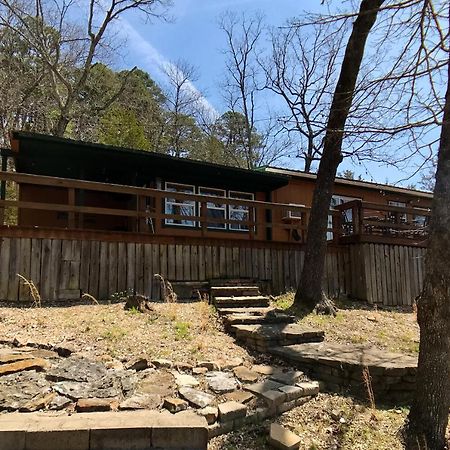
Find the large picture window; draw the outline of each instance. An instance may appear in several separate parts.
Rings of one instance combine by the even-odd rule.
[[[229,220],[238,220],[242,222],[247,222],[250,220],[249,207],[242,205],[229,205]],[[229,191],[229,198],[239,199],[246,200],[254,200],[254,195],[250,193],[247,193],[235,191]],[[243,231],[248,231],[249,229],[248,224],[231,223],[229,226],[230,230]]]
[[[199,187],[199,194],[204,195],[218,197],[217,202],[207,202],[207,217],[219,220],[219,219],[224,220],[226,219],[226,205],[220,202],[220,197],[225,197],[225,191],[223,190],[211,188]],[[226,223],[214,222],[207,223],[207,227],[211,229],[226,229]],[[201,213],[200,208],[200,203],[199,206],[199,213]]]
[[[191,200],[184,200],[172,198],[165,198],[165,214],[184,216],[195,216],[195,201]],[[165,190],[170,192],[195,194],[195,186],[172,183],[165,183]],[[166,218],[165,223],[169,225],[173,225],[195,227],[197,223],[191,219],[176,218],[178,219]]]

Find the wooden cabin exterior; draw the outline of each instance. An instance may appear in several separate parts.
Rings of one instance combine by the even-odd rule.
[[[205,283],[214,278],[249,278],[261,284],[267,292],[277,294],[296,287],[302,269],[308,221],[315,180],[315,175],[284,169],[247,170],[142,151],[82,142],[25,132],[12,133],[11,150],[4,150],[0,175],[0,300],[26,299],[23,287],[19,286],[16,273],[31,277],[46,298],[58,300],[86,292],[97,298],[107,298],[115,292],[131,290],[156,298],[160,295],[152,275],[158,272],[173,282]],[[420,290],[423,278],[423,256],[426,246],[426,232],[432,198],[430,193],[359,181],[337,179],[329,215],[329,241],[324,283],[324,288],[331,296],[344,294],[374,303],[410,305]],[[6,184],[16,186],[17,198],[6,198]],[[6,210],[15,211],[15,223],[5,223]],[[15,171],[7,170],[6,157],[14,160]]]

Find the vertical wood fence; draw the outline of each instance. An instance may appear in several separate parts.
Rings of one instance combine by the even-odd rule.
[[[301,246],[291,247],[267,243],[257,246],[244,242],[234,245],[230,243],[202,244],[135,243],[82,240],[5,237],[0,239],[0,300],[19,301],[30,301],[28,290],[19,283],[18,273],[35,283],[43,299],[52,301],[78,298],[85,292],[99,299],[106,299],[119,292],[135,291],[156,299],[160,299],[160,285],[153,275],[159,273],[170,281],[207,281],[212,279],[249,278],[262,282],[273,295],[296,289],[303,264],[304,252]],[[326,259],[324,289],[331,296],[343,294],[373,303],[381,303],[387,305],[411,305],[420,290],[423,280],[423,264],[425,249],[405,246],[372,244],[352,244],[344,246],[330,246]]]

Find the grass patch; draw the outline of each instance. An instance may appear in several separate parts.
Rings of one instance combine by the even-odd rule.
[[[190,339],[190,330],[191,324],[187,322],[177,322],[174,324],[175,336],[175,340],[179,341],[180,340],[185,340]]]
[[[115,342],[119,340],[127,335],[127,330],[118,326],[114,325],[105,330],[102,334],[102,338]]]

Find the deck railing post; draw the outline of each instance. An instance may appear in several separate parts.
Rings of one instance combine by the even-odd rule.
[[[206,236],[205,235],[207,231],[207,205],[205,201],[202,201],[200,204],[200,223],[202,236]]]
[[[69,206],[74,207],[75,205],[75,189],[73,188],[69,188],[68,191],[68,202]],[[76,228],[75,219],[75,213],[73,210],[68,213],[68,226],[71,230],[72,229]]]

